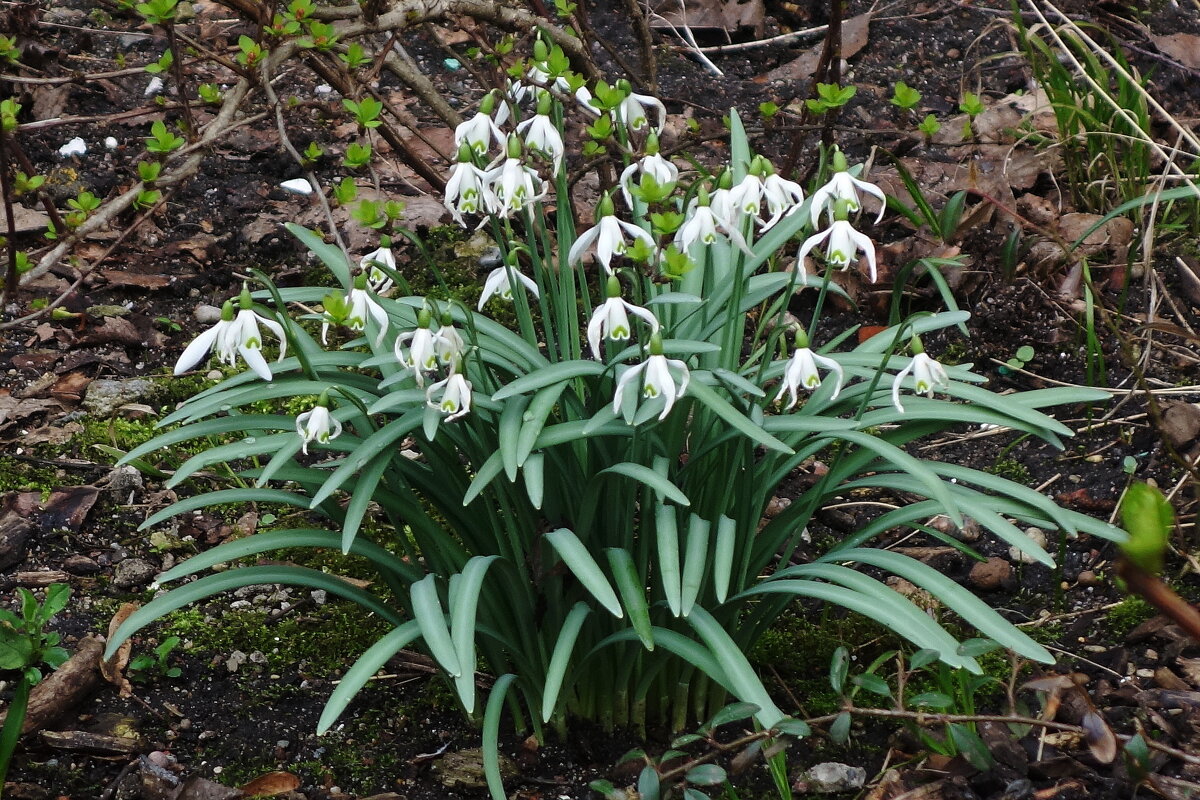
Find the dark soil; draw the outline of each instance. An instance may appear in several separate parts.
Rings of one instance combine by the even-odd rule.
[[[277,187],[303,172],[282,152],[270,117],[244,128],[209,154],[200,173],[65,298],[69,319],[39,318],[0,330],[0,399],[15,403],[0,415],[0,484],[9,507],[33,514],[38,530],[23,554],[2,571],[6,587],[32,580],[27,573],[62,569],[75,594],[71,605],[55,622],[69,647],[88,632],[104,632],[121,602],[149,598],[148,578],[120,587],[118,564],[141,558],[154,573],[196,550],[219,542],[256,521],[202,514],[183,522],[173,542],[150,541],[137,524],[174,497],[158,484],[111,472],[106,446],[124,450],[146,438],[155,418],[203,384],[198,378],[171,381],[102,418],[79,410],[88,381],[164,375],[198,330],[197,305],[221,305],[250,269],[263,269],[284,285],[299,283],[308,266],[301,247],[279,227],[284,220],[322,223],[315,205]],[[362,692],[335,732],[317,739],[316,721],[333,680],[371,640],[371,621],[305,594],[265,586],[227,602],[211,603],[156,636],[180,635],[185,643],[167,657],[183,674],[175,679],[149,671],[127,697],[108,685],[58,720],[60,730],[136,731],[144,752],[166,753],[174,771],[235,786],[275,769],[295,774],[308,800],[396,792],[405,798],[484,797],[483,789],[446,786],[442,755],[478,747],[479,731],[463,720],[449,692],[414,653]],[[1152,751],[1151,771],[1196,781],[1200,650],[1139,601],[1127,601],[1112,576],[1113,545],[1083,536],[1061,544],[1059,570],[1015,562],[1010,576],[983,596],[1062,655],[1057,670],[1078,673],[1105,719],[1123,736],[1141,730],[1191,755],[1190,760]],[[963,235],[971,274],[957,285],[956,303],[972,313],[970,339],[948,332],[927,342],[932,354],[978,365],[998,391],[1097,380],[1121,389],[1197,384],[1196,339],[1164,334],[1134,372],[1130,334],[1152,300],[1139,279],[1125,288],[1118,268],[1102,271],[1098,301],[1124,333],[1097,326],[1105,371],[1090,374],[1080,306],[1054,293],[1061,275],[1033,272],[1002,279],[998,223]],[[953,116],[964,89],[994,100],[1030,86],[1030,75],[1012,37],[1007,2],[901,2],[876,13],[865,48],[847,60],[845,78],[859,93],[837,122],[836,137],[853,162],[887,150],[922,151],[911,117],[887,103],[896,80],[922,92],[921,115]],[[1171,489],[1184,475],[1175,456],[1195,443],[1165,441],[1160,417],[1172,402],[1196,402],[1197,394],[1165,395],[1153,409],[1136,397],[1112,409],[1069,409],[1067,424],[1082,431],[1063,452],[1011,436],[953,436],[923,445],[940,458],[1010,476],[1086,513],[1110,518],[1135,462],[1137,476]],[[864,766],[870,780],[889,767],[903,767],[902,784],[945,780],[936,797],[1051,798],[1131,796],[1139,780],[1121,760],[1101,764],[1080,741],[1014,735],[996,725],[984,735],[999,765],[988,773],[935,757],[897,720],[857,720],[850,746],[838,747],[819,733],[790,752],[792,777],[821,760]],[[139,73],[71,84],[58,98],[39,85],[0,82],[0,94],[22,97],[25,123],[51,116],[97,115],[101,119],[23,130],[18,139],[62,209],[82,188],[108,198],[130,184],[148,123],[163,113],[141,94],[149,76]],[[714,77],[679,49],[659,48],[659,93],[673,115],[694,116],[712,134],[730,106],[737,106],[762,153],[782,161],[802,136],[797,174],[811,174],[821,130],[798,112],[810,89],[803,80],[764,82],[760,78],[819,40],[709,55],[725,74]],[[111,6],[40,2],[0,9],[37,58],[38,75],[107,70],[156,59],[166,41]],[[606,776],[625,786],[636,776],[616,763],[634,745],[662,753],[670,736],[573,728],[568,738],[538,747],[518,736],[502,743],[520,773],[507,784],[521,797],[587,798],[589,781]],[[1065,10],[1117,37],[1168,110],[1184,119],[1200,117],[1200,76],[1155,51],[1155,36],[1200,32],[1200,13],[1182,1],[1139,10],[1120,3],[1067,3]],[[57,751],[34,734],[25,739],[9,775],[11,797],[139,797],[131,756]],[[761,669],[777,671],[780,703],[819,697],[835,642],[801,626],[755,656]],[[288,128],[299,149],[314,140],[331,152],[319,162],[318,176],[332,184],[339,175],[341,102],[315,93],[316,78],[301,69],[287,74],[275,90],[298,98]],[[426,30],[406,36],[405,47],[459,108],[468,109],[479,95],[468,75],[443,66],[445,55]],[[1156,308],[1157,320],[1195,330],[1200,317],[1173,265],[1187,243],[1170,238],[1154,264],[1174,305]],[[588,6],[590,23],[628,63],[638,64],[640,53],[622,4],[609,1]],[[764,36],[824,23],[824,4],[768,3]],[[68,289],[77,274],[67,265],[18,294],[5,319],[23,315]],[[929,563],[967,584],[976,561],[927,536],[893,544],[930,548]],[[439,223],[410,170],[385,173],[381,188],[419,207],[424,234]],[[839,308],[837,323],[886,324],[891,288],[866,289],[859,309]],[[803,612],[832,628],[858,624],[860,662],[888,649],[886,633],[813,607]],[[54,513],[54,500],[71,486],[95,486],[94,503],[75,516]],[[830,511],[812,536],[839,538],[863,523],[859,517]],[[1174,585],[1189,600],[1200,595],[1191,557],[1169,564]],[[939,295],[917,282],[906,296],[906,312],[941,308]],[[770,796],[770,779],[758,772],[738,778],[739,796]],[[97,258],[135,216],[127,214],[113,232],[80,247],[87,259]],[[981,556],[1011,561],[1006,546],[987,538],[971,543]],[[62,160],[56,150],[75,135],[88,142],[87,156]],[[913,233],[893,215],[878,240],[896,243]],[[1175,501],[1183,523],[1194,519],[1195,503],[1185,482]],[[988,693],[980,711],[1004,713],[1006,689]],[[1004,365],[1023,344],[1036,349],[1023,371]],[[757,108],[766,101],[797,110],[764,122]],[[612,77],[621,73],[603,47],[596,61]],[[895,782],[868,795],[879,799],[900,794]],[[142,636],[133,652],[149,653],[157,639]],[[104,115],[143,107],[146,113],[114,120]],[[922,152],[935,161],[946,157],[936,143]],[[351,247],[371,250],[371,238],[361,233]],[[1179,549],[1193,551],[1194,522]],[[440,125],[413,102],[431,132]],[[36,247],[36,234],[22,234],[19,246]],[[231,42],[244,26],[220,28]],[[847,16],[868,10],[855,0]],[[235,649],[247,658],[231,670]]]

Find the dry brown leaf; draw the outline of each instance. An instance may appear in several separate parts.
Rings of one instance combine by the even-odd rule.
[[[1200,35],[1186,33],[1177,33],[1168,35],[1151,37],[1153,42],[1160,52],[1177,61],[1184,66],[1193,69],[1200,69]]]
[[[293,774],[282,771],[276,771],[261,775],[241,787],[241,791],[250,796],[273,796],[298,789],[301,781]]]
[[[128,272],[123,270],[103,270],[99,273],[111,286],[128,286],[147,289],[160,289],[170,285],[173,280],[171,276],[159,274],[144,274]]]
[[[132,687],[125,675],[124,671],[128,663],[132,645],[132,641],[127,639],[117,650],[111,658],[100,663],[100,671],[105,680],[118,687],[122,697],[129,697],[132,693]],[[139,603],[124,603],[119,609],[111,620],[108,629],[108,638],[111,639],[118,628],[131,614],[139,608]]]
[[[824,46],[823,42],[810,48],[797,58],[755,78],[755,82],[786,81],[808,81],[817,68]],[[869,39],[869,25],[872,15],[868,12],[843,21],[842,26],[842,59],[849,59],[866,46]]]
[[[83,431],[83,426],[80,422],[71,421],[60,427],[50,426],[44,426],[33,430],[21,437],[22,443],[26,445],[40,444],[44,443],[59,446],[64,444]]]
[[[741,29],[750,29],[757,38],[763,34],[765,10],[762,0],[663,0],[657,3],[649,23],[651,28],[658,29],[685,27],[695,30],[722,31],[730,35]]]
[[[61,405],[57,400],[33,398],[19,399],[11,396],[7,390],[0,390],[0,428],[50,409],[61,409]]]

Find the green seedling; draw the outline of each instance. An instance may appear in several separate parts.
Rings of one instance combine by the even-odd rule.
[[[1017,349],[1013,357],[1006,362],[1008,366],[1014,369],[1023,369],[1036,355],[1035,349],[1029,345],[1023,345]]]
[[[15,37],[0,35],[0,61],[12,64],[18,63],[21,53],[20,49],[17,46]]]
[[[139,3],[134,6],[136,12],[152,25],[169,25],[174,21],[177,8],[178,0],[148,0],[148,2]]]
[[[303,161],[306,166],[310,166],[315,163],[323,156],[325,152],[321,146],[314,141],[309,143],[301,155]]]
[[[842,87],[836,84],[827,84],[817,83],[818,98],[811,98],[806,100],[806,105],[812,113],[822,114],[845,105],[855,96],[857,90],[855,86]]]
[[[893,95],[890,100],[891,104],[903,109],[908,110],[913,109],[919,102],[921,98],[921,93],[910,87],[903,81],[898,81],[895,85]]]
[[[42,680],[42,667],[47,666],[54,670],[68,659],[68,652],[59,646],[60,634],[44,631],[51,618],[66,607],[71,591],[70,587],[64,584],[54,584],[47,588],[44,601],[40,603],[29,589],[19,588],[20,615],[0,608],[0,671],[18,673],[13,693],[3,727],[0,731],[0,791],[23,726],[31,688]]]
[[[357,124],[362,128],[377,128],[383,123],[379,118],[383,108],[383,104],[375,98],[368,96],[359,101],[348,99],[343,99],[343,105],[354,117]]]
[[[339,53],[339,59],[350,69],[357,69],[369,65],[372,59],[366,54],[363,48],[358,42],[349,44],[345,53]]]
[[[13,190],[14,196],[19,197],[28,193],[34,192],[44,184],[46,180],[45,176],[35,175],[31,177],[22,172],[17,172],[13,182]]]
[[[12,98],[7,98],[0,102],[0,127],[5,133],[16,129],[17,123],[17,117],[22,107],[22,105]]]
[[[924,135],[926,139],[930,139],[940,131],[941,127],[940,123],[933,114],[927,114],[918,127],[918,131]]]
[[[345,206],[354,201],[357,195],[357,187],[353,179],[349,177],[344,177],[340,182],[334,185],[333,190],[333,198],[336,204],[341,206]]]
[[[328,51],[339,39],[332,25],[318,21],[312,20],[307,23],[308,33],[298,38],[297,43],[300,47]]]
[[[361,200],[352,208],[351,215],[354,220],[365,227],[378,230],[384,227],[387,223],[387,219],[380,209],[379,204],[372,200]]]
[[[297,22],[305,20],[311,16],[315,8],[315,4],[310,0],[291,0],[287,8],[288,14]]]
[[[970,138],[973,133],[973,123],[976,117],[984,111],[984,106],[979,96],[968,91],[963,93],[963,98],[959,105],[959,109],[966,114],[968,118],[964,125],[963,132],[963,138]]]
[[[137,167],[140,180],[148,186],[152,185],[159,177],[161,173],[162,166],[161,162],[153,161],[143,161],[138,163]]]
[[[1161,572],[1170,534],[1174,527],[1174,513],[1172,507],[1159,490],[1139,481],[1128,488],[1121,503],[1120,510],[1122,522],[1129,535],[1129,539],[1121,545],[1124,557],[1142,570],[1156,576]]]
[[[134,207],[140,210],[151,208],[159,202],[162,198],[162,191],[155,189],[145,189],[140,191],[134,200]]]
[[[185,140],[171,132],[161,119],[152,124],[150,137],[145,139],[147,152],[159,154],[164,156],[180,148],[185,144]]]
[[[372,150],[369,144],[351,143],[347,148],[343,160],[343,165],[352,169],[356,169],[364,167],[370,163]]]
[[[172,635],[155,647],[152,654],[142,654],[134,658],[129,662],[127,670],[132,680],[140,682],[147,682],[155,678],[178,678],[182,673],[181,668],[170,665],[170,654],[180,645],[180,638]]]
[[[201,101],[207,104],[215,105],[221,102],[223,96],[217,85],[208,83],[198,85],[198,95]]]
[[[759,112],[766,121],[773,118],[779,113],[780,109],[776,103],[769,101],[759,104]]]
[[[261,59],[264,53],[262,46],[246,35],[240,35],[238,42],[239,52],[236,58],[237,62],[243,66],[248,67],[253,67],[257,65]]]
[[[144,69],[148,73],[156,75],[165,73],[172,67],[174,60],[172,51],[168,48],[160,57],[156,62],[146,65]]]
[[[297,21],[279,14],[275,14],[272,19],[271,24],[265,29],[267,33],[273,36],[281,38],[297,35],[301,30],[301,24]]]

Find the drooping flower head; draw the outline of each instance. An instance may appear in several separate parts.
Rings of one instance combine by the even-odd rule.
[[[548,187],[533,168],[527,166],[521,161],[522,149],[521,140],[514,135],[509,137],[506,154],[495,161],[483,174],[483,181],[489,188],[494,199],[490,211],[501,218],[508,218],[514,213],[519,212],[545,197],[548,192]]]
[[[649,399],[664,397],[664,407],[658,419],[663,420],[667,417],[676,401],[685,394],[690,378],[689,370],[683,360],[667,359],[663,353],[663,347],[661,335],[654,333],[647,348],[648,356],[642,363],[626,370],[617,383],[613,406],[614,413],[620,413],[625,399],[626,391],[635,381],[640,380],[642,397]]]
[[[613,274],[612,259],[614,255],[624,255],[628,249],[628,242],[640,240],[652,251],[655,246],[654,239],[648,232],[634,224],[626,222],[617,218],[611,196],[605,195],[598,204],[596,225],[580,235],[572,245],[568,254],[568,264],[573,265],[578,263],[584,253],[594,245],[596,249],[596,258],[603,266],[607,274]]]
[[[594,358],[602,361],[601,344],[602,338],[620,341],[628,340],[631,335],[630,313],[644,320],[651,328],[652,334],[658,334],[659,322],[652,312],[645,308],[631,304],[622,299],[619,281],[615,275],[610,275],[606,284],[607,301],[595,309],[587,329],[587,336]]]
[[[657,123],[654,128],[655,132],[661,133],[665,125],[666,111],[661,101],[652,96],[635,93],[627,80],[623,79],[616,85],[625,92],[625,98],[616,106],[615,113],[618,120],[630,130],[639,131],[649,125],[648,111],[652,109],[656,111]]]
[[[786,366],[781,386],[775,398],[776,403],[780,402],[785,394],[789,394],[790,400],[784,410],[790,410],[797,404],[799,391],[813,391],[820,387],[822,383],[817,366],[825,367],[836,375],[836,384],[830,400],[835,400],[840,393],[844,380],[844,370],[838,362],[831,358],[819,355],[810,349],[807,333],[801,327],[796,333],[794,351]]]
[[[261,352],[263,344],[262,337],[258,327],[260,323],[276,336],[280,344],[279,361],[284,358],[286,351],[286,337],[281,324],[253,312],[253,303],[248,289],[244,285],[239,300],[239,309],[235,314],[232,302],[227,301],[223,306],[221,320],[190,343],[181,355],[174,368],[174,374],[178,375],[193,368],[211,351],[226,365],[233,366],[239,353],[250,368],[264,381],[271,381],[273,376],[270,368]]]
[[[390,238],[388,243],[363,256],[360,262],[360,269],[366,273],[368,285],[372,290],[379,294],[387,292],[393,285],[393,279],[383,268],[394,272],[398,269],[395,257],[390,248]]]
[[[561,134],[549,115],[552,104],[552,99],[548,91],[541,90],[536,115],[517,124],[516,133],[523,136],[526,149],[545,156],[552,160],[555,174],[560,168],[565,149]]]
[[[505,136],[491,116],[496,102],[495,92],[489,92],[480,103],[479,111],[472,117],[459,124],[454,131],[454,141],[456,148],[467,144],[476,155],[485,156],[493,141],[501,148],[505,143]]]
[[[926,354],[918,337],[914,336],[911,345],[914,354],[908,365],[895,376],[892,386],[892,403],[900,413],[904,413],[904,409],[900,401],[900,392],[905,379],[911,373],[913,377],[915,394],[925,394],[932,399],[935,388],[949,389],[949,378],[944,366]]]
[[[516,279],[535,299],[541,295],[536,281],[523,274],[512,264],[504,264],[491,271],[485,281],[477,307],[481,311],[492,296],[497,295],[503,300],[512,301],[513,297],[513,290],[510,275]]]
[[[302,440],[302,452],[307,456],[307,448],[310,443],[315,441],[319,444],[325,444],[340,435],[343,428],[342,423],[332,416],[328,408],[329,400],[327,392],[323,392],[312,409],[299,415],[296,420],[296,429]]]
[[[883,191],[873,184],[853,178],[848,171],[848,166],[844,156],[839,150],[834,153],[832,166],[834,171],[829,181],[813,194],[810,209],[812,227],[818,227],[820,214],[825,211],[831,220],[837,219],[838,201],[845,201],[848,213],[856,213],[861,207],[858,191],[862,191],[878,199],[881,205],[876,221],[876,225],[881,221],[886,208],[886,197]]]
[[[461,362],[455,362],[447,378],[430,385],[426,391],[426,402],[429,407],[437,410],[446,415],[443,421],[451,422],[469,413],[471,407],[472,385],[463,375]]]
[[[634,208],[633,195],[637,195],[644,203],[660,202],[672,193],[678,178],[679,170],[671,161],[660,154],[658,135],[652,131],[646,138],[645,155],[639,160],[628,165],[621,174],[619,182],[626,205],[630,210]],[[640,180],[634,181],[634,175],[640,175]]]
[[[418,326],[416,330],[403,333],[397,337],[394,347],[395,356],[402,366],[413,371],[414,377],[418,386],[424,386],[424,373],[436,370],[438,366],[436,347],[436,335],[432,328],[432,315],[428,309],[422,307],[417,316]]]
[[[855,230],[847,218],[849,212],[845,200],[839,200],[835,218],[828,228],[809,237],[802,245],[798,255],[798,262],[802,269],[805,257],[819,244],[826,242],[824,249],[825,259],[828,264],[845,269],[858,261],[858,250],[862,250],[868,261],[870,282],[875,282],[877,278],[877,270],[875,248],[870,238]]]

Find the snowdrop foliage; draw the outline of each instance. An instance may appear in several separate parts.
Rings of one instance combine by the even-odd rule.
[[[183,603],[242,585],[290,582],[358,602],[392,628],[348,669],[330,698],[318,730],[329,730],[358,690],[400,648],[421,647],[446,675],[467,710],[477,709],[474,667],[481,658],[496,677],[484,722],[494,737],[504,702],[516,701],[537,735],[578,715],[612,726],[658,721],[677,730],[736,698],[754,705],[756,725],[799,736],[806,730],[768,692],[744,655],[790,598],[830,603],[863,613],[953,667],[978,672],[980,666],[936,620],[859,567],[895,572],[938,597],[961,620],[1030,660],[1051,662],[1050,653],[938,572],[901,554],[871,547],[876,537],[944,513],[957,523],[967,516],[1045,564],[1052,557],[1026,537],[1013,537],[1011,520],[1119,540],[1123,533],[998,477],[907,453],[902,447],[937,430],[988,422],[1059,445],[1072,432],[1041,409],[1053,403],[1098,401],[1103,393],[1067,388],[1001,396],[987,391],[969,365],[942,365],[924,353],[920,337],[952,331],[968,317],[962,312],[919,315],[852,346],[819,312],[835,286],[832,269],[875,254],[869,238],[851,228],[847,185],[875,194],[839,170],[812,199],[752,150],[736,112],[730,112],[730,161],[714,181],[663,156],[651,131],[664,128],[666,108],[654,97],[600,81],[588,84],[589,108],[579,108],[580,82],[562,51],[538,39],[532,61],[513,68],[522,78],[536,68],[545,113],[524,118],[525,145],[510,126],[503,144],[484,120],[465,130],[445,201],[455,220],[500,249],[475,304],[438,289],[425,296],[398,296],[366,286],[376,261],[407,281],[423,268],[420,253],[383,247],[357,264],[316,232],[287,226],[328,267],[334,286],[276,288],[266,279],[185,350],[176,371],[195,367],[210,351],[229,364],[240,354],[252,368],[200,393],[161,422],[177,426],[125,459],[190,440],[217,444],[176,468],[170,486],[221,460],[238,476],[237,493],[203,493],[150,516],[144,527],[230,499],[296,506],[296,530],[267,530],[217,547],[159,576],[164,585],[219,563],[283,547],[322,547],[364,558],[379,575],[365,589],[325,572],[278,564],[236,567],[156,597],[110,637],[110,652],[140,628]],[[824,504],[867,491],[881,492],[892,510],[862,509],[854,534],[802,565],[785,560]],[[579,225],[566,174],[583,146],[619,159],[624,209],[602,196],[593,225]],[[767,518],[764,511],[798,467],[820,458],[828,468],[810,488],[794,490],[785,511]],[[335,349],[289,313],[321,306],[321,317],[351,329]],[[590,138],[558,149],[548,127],[553,119]],[[280,336],[280,360],[271,370],[263,357],[260,326]],[[821,245],[825,273],[803,274],[795,263]],[[278,412],[287,399],[312,409],[294,420]],[[494,763],[488,781],[495,800],[506,796]],[[303,457],[317,443],[326,459]],[[270,307],[283,326],[253,309]],[[507,127],[499,106],[491,123]],[[801,292],[817,302],[793,304]]]

